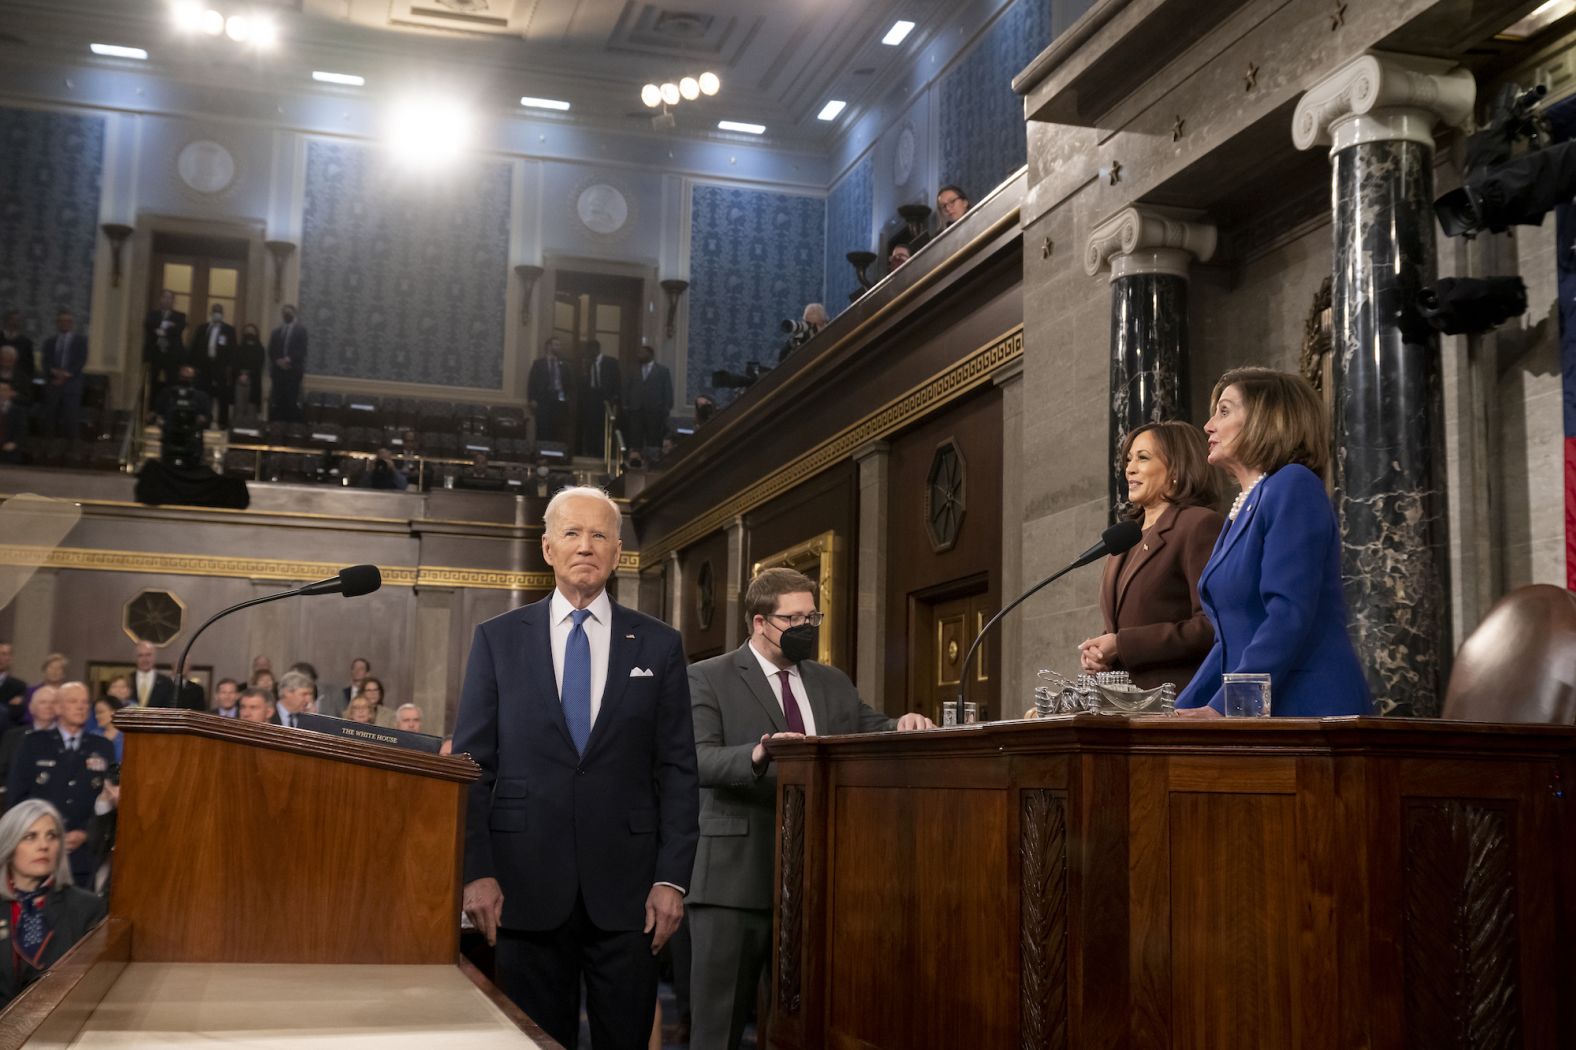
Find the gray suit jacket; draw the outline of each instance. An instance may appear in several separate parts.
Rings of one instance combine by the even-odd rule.
[[[764,774],[756,775],[749,756],[763,734],[787,731],[781,704],[747,642],[737,650],[694,664],[688,670],[701,791],[700,840],[688,899],[691,903],[762,909],[771,909],[775,832],[775,767],[769,763]],[[799,665],[818,736],[892,730],[896,722],[862,703],[853,684],[842,671],[810,660]]]

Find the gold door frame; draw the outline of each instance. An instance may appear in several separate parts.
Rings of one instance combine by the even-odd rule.
[[[835,558],[838,546],[836,530],[829,530],[808,540],[782,551],[764,557],[752,564],[751,579],[767,568],[788,568],[801,572],[811,569],[817,569],[819,591],[816,604],[824,616],[818,636],[817,662],[834,666],[833,642],[838,624],[837,618]]]

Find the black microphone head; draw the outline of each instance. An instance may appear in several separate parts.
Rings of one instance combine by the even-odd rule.
[[[348,567],[341,570],[338,575],[340,592],[344,597],[356,597],[376,591],[382,586],[381,574],[376,565],[363,564]]]
[[[1109,555],[1116,555],[1126,552],[1140,541],[1142,534],[1142,526],[1136,519],[1126,519],[1111,526],[1102,533],[1101,541]]]

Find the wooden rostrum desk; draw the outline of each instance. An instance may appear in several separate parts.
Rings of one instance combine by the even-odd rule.
[[[346,1050],[462,1046],[469,1050],[557,1046],[457,953],[465,793],[479,771],[469,759],[408,751],[305,731],[174,710],[129,710],[116,716],[126,740],[109,918],[0,1014],[0,1047],[332,1046]]]
[[[913,733],[848,736],[777,745],[778,820],[771,1044],[778,1047],[985,1050],[1108,1048],[1214,1050],[1576,1048],[1576,848],[1574,728],[1372,718],[1189,721],[1080,715]]]

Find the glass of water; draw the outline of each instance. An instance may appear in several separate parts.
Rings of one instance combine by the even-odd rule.
[[[1271,675],[1263,673],[1227,673],[1222,675],[1223,707],[1225,717],[1269,717],[1271,713]]]

